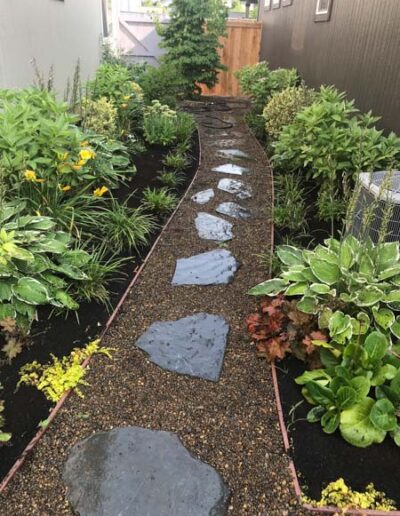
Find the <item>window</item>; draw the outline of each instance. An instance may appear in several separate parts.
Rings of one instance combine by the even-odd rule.
[[[316,0],[316,7],[315,16],[314,20],[317,22],[328,21],[330,20],[332,8],[333,0]]]

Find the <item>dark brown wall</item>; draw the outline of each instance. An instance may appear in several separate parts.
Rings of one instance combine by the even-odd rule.
[[[363,111],[373,110],[374,114],[382,116],[381,127],[395,131],[400,135],[400,0],[334,0],[330,22],[314,22],[314,14],[317,0],[293,0],[293,5],[264,12],[263,5],[264,0],[260,0],[260,19],[263,23],[261,58],[268,61],[272,68],[283,67],[296,67],[308,85],[316,87],[322,84],[333,84],[343,91],[347,91],[348,97],[356,99],[356,106]]]

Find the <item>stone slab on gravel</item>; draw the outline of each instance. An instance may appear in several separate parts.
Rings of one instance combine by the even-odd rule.
[[[229,325],[223,317],[203,313],[200,313],[174,321],[159,322],[153,323],[143,335],[134,344],[149,355],[149,360],[167,370],[216,382],[219,378],[221,372],[229,329]]]
[[[178,437],[170,432],[151,430],[138,427],[125,427],[97,433],[75,445],[70,452],[65,467],[63,477],[68,489],[68,498],[75,512],[81,516],[222,516],[226,514],[229,491],[220,475],[215,469],[193,457],[182,444]]]
[[[235,175],[243,175],[249,172],[248,168],[233,164],[229,163],[218,166],[212,169],[212,171],[220,173],[223,173]]]
[[[215,194],[213,189],[211,187],[210,189],[204,190],[197,193],[190,198],[195,202],[199,204],[204,204],[208,202],[213,198]]]
[[[218,189],[236,195],[240,199],[247,199],[252,197],[252,193],[250,188],[245,185],[242,181],[226,178],[219,180]]]
[[[251,160],[253,159],[246,153],[236,148],[233,148],[229,149],[222,149],[218,150],[217,154],[223,157],[236,159]]]
[[[216,209],[217,212],[241,220],[245,220],[251,217],[251,212],[247,209],[236,203],[232,202],[225,202],[218,205]]]
[[[174,276],[172,280],[172,285],[218,285],[230,283],[234,277],[239,265],[230,251],[223,249],[217,249],[211,251],[195,255],[191,257],[178,259]]]
[[[204,212],[199,212],[195,220],[195,224],[199,237],[203,239],[216,241],[221,242],[230,241],[233,237],[232,231],[233,225],[229,222],[221,218]]]

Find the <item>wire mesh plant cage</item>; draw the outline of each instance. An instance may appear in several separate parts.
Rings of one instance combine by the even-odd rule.
[[[389,204],[392,204],[390,219],[386,231],[385,241],[400,241],[400,171],[396,171],[391,172],[385,171],[379,171],[371,173],[361,173],[358,178],[360,191],[356,204],[350,231],[356,237],[360,237],[361,233],[365,231],[365,236],[369,236],[374,243],[378,242],[384,216],[389,208]],[[372,205],[374,205],[374,212],[368,228],[363,229],[363,222],[366,211]],[[382,184],[387,176],[387,174],[391,174],[390,180],[386,188],[382,188]]]

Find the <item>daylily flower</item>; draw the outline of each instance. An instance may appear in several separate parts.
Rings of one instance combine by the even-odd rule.
[[[89,149],[82,149],[79,154],[81,159],[86,161],[95,157],[95,152]]]
[[[61,191],[66,192],[70,190],[71,190],[71,186],[69,185],[64,185],[66,186],[59,185],[59,187]]]
[[[107,191],[108,193],[108,188],[104,186],[95,189],[93,192],[93,195],[97,197],[102,197]]]
[[[35,171],[31,170],[27,170],[24,172],[24,176],[27,181],[39,183],[44,183],[45,181],[45,179],[43,179],[37,178]]]

